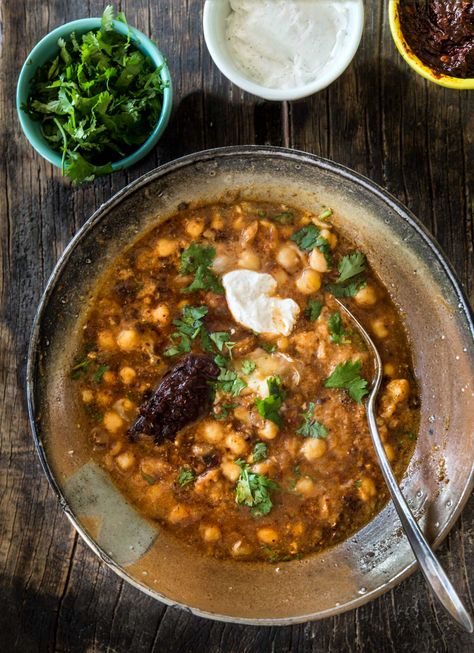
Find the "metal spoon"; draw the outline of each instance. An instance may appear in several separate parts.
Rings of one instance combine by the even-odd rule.
[[[399,487],[386,455],[376,423],[375,404],[382,378],[382,365],[379,353],[374,343],[364,328],[354,315],[338,300],[334,298],[348,318],[355,324],[373,355],[375,360],[375,373],[370,392],[366,402],[366,410],[371,436],[381,470],[397,512],[416,559],[429,586],[440,603],[457,622],[469,633],[474,632],[474,624],[472,619],[434,554],[416,521]]]

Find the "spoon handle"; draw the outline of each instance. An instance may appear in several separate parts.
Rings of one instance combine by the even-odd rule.
[[[367,404],[367,412],[370,430],[381,470],[389,490],[398,515],[420,567],[428,584],[439,601],[452,617],[469,633],[474,632],[474,623],[441,565],[435,556],[412,513],[399,487],[387,458],[376,424],[374,407],[375,397],[372,393]]]

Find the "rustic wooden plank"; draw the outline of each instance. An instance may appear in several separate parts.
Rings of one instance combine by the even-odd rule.
[[[176,91],[176,103],[170,126],[160,144],[135,168],[75,189],[30,149],[21,134],[12,102],[18,72],[31,44],[58,24],[88,15],[100,15],[103,2],[20,1],[1,4],[0,61],[0,110],[2,114],[0,210],[1,267],[0,374],[3,401],[0,410],[0,596],[5,597],[0,615],[3,650],[10,651],[208,651],[213,652],[316,651],[469,651],[473,641],[457,629],[431,599],[419,574],[378,600],[358,610],[330,620],[284,628],[257,628],[210,622],[165,606],[138,592],[109,571],[78,538],[57,505],[38,464],[27,425],[23,399],[23,369],[30,325],[38,299],[53,265],[75,231],[99,205],[129,181],[162,162],[199,149],[245,143],[288,145],[330,157],[371,177],[404,201],[439,238],[473,299],[473,218],[472,213],[474,113],[471,94],[459,94],[430,85],[411,73],[396,52],[389,35],[384,4],[367,1],[366,30],[355,63],[330,88],[308,100],[290,104],[268,103],[245,94],[225,80],[210,60],[201,35],[201,3],[197,0],[168,1],[130,0],[119,3],[131,22],[154,37],[168,56]],[[474,504],[472,500],[440,551],[442,561],[473,610]]]

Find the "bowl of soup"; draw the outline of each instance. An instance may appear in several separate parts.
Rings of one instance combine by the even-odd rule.
[[[276,148],[228,148],[195,154],[163,166],[128,186],[94,214],[68,247],[50,279],[34,324],[28,366],[28,398],[33,432],[43,466],[69,518],[90,546],[122,577],[158,599],[211,618],[257,624],[286,624],[333,615],[360,605],[392,587],[414,569],[413,557],[382,480],[370,439],[364,405],[373,373],[373,362],[360,336],[340,312],[336,297],[347,303],[374,337],[383,361],[384,375],[376,419],[388,457],[419,523],[436,546],[456,520],[472,486],[472,411],[467,403],[459,410],[459,396],[471,397],[474,390],[473,323],[466,299],[446,260],[415,218],[382,189],[345,168],[307,154]]]

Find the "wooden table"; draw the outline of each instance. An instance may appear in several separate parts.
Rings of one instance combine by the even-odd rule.
[[[62,651],[257,652],[276,651],[453,652],[473,650],[473,639],[456,628],[431,598],[419,573],[379,599],[357,610],[322,622],[282,628],[258,628],[215,623],[160,604],[120,580],[82,543],[62,512],[40,468],[28,426],[24,395],[25,357],[34,311],[52,268],[73,234],[100,204],[132,180],[164,162],[190,152],[223,145],[252,143],[282,145],[312,152],[345,164],[381,184],[408,206],[438,239],[473,299],[473,213],[472,209],[474,116],[473,93],[450,91],[421,80],[402,62],[391,40],[384,1],[367,0],[364,38],[352,66],[329,89],[298,103],[267,103],[246,94],[226,81],[211,61],[203,41],[201,25],[202,3],[198,0],[130,0],[119,3],[131,23],[153,37],[167,55],[175,87],[175,110],[167,132],[157,147],[139,166],[80,187],[71,187],[52,166],[36,155],[21,133],[13,102],[18,71],[32,46],[49,30],[69,20],[102,13],[102,1],[5,0],[0,6],[0,103],[2,140],[0,152],[1,180],[0,195],[1,279],[0,364],[2,403],[0,410],[0,651]],[[471,501],[439,552],[442,562],[473,613],[474,505]]]

